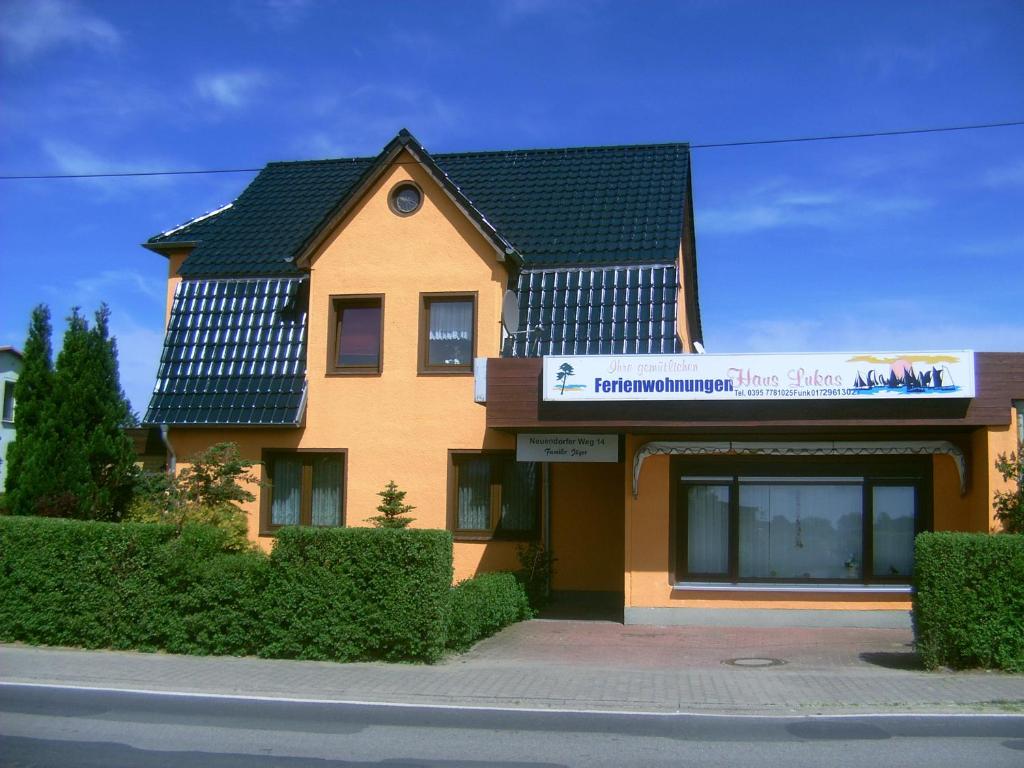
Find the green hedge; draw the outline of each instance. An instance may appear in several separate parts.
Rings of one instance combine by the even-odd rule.
[[[530,618],[532,614],[527,595],[520,581],[511,573],[487,573],[461,582],[451,589],[451,612],[447,635],[447,647],[454,650],[465,650],[484,637],[488,637],[504,627],[523,619]]]
[[[186,527],[179,537],[171,526],[103,523],[27,517],[4,517],[0,519],[0,640],[71,646],[151,650],[199,654],[227,654],[346,661],[373,659],[434,661],[443,653],[451,597],[451,536],[445,531],[366,529],[282,529],[272,554],[224,552],[223,533],[208,527]]]
[[[262,654],[279,658],[332,659],[436,660],[443,653],[452,573],[452,541],[449,532],[432,530],[360,528],[334,529],[287,528],[280,531],[270,560],[271,572],[267,595],[267,639]]]
[[[1024,535],[999,535],[952,533],[923,533],[917,537],[915,545],[915,591],[913,615],[916,645],[926,667],[995,668],[1011,671],[1024,671]]]

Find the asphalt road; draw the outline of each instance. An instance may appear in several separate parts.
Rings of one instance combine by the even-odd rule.
[[[564,712],[357,704],[115,691],[0,683],[0,766],[76,767],[93,768],[186,766],[190,768],[267,767],[441,766],[464,768],[471,766],[722,766],[863,768],[866,763],[890,766],[1024,766],[1024,715],[892,715],[813,718]]]

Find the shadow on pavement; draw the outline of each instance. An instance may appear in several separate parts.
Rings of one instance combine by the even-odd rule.
[[[550,603],[538,614],[540,619],[588,621],[605,621],[623,624],[624,618],[623,608],[624,598],[623,593],[609,592],[557,591],[552,593]]]
[[[866,663],[889,669],[900,670],[923,670],[924,668],[919,655],[913,650],[894,652],[866,652],[859,654],[859,658]]]

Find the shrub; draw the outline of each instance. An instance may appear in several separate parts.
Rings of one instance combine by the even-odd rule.
[[[532,613],[526,592],[515,574],[504,572],[483,574],[461,582],[451,589],[451,607],[447,632],[447,648],[455,650],[466,650],[476,642],[515,622],[531,617]]]
[[[915,591],[913,615],[915,636],[918,650],[926,667],[948,666],[954,668],[982,667],[1024,672],[1024,535],[999,535],[952,533],[922,533],[915,541]]]
[[[451,535],[437,530],[282,528],[271,556],[255,550],[231,553],[228,533],[208,526],[113,523],[32,517],[0,517],[0,641],[72,646],[350,661],[374,659],[434,662],[448,646],[460,649],[529,614],[525,593],[512,574],[487,574],[452,588]]]
[[[354,660],[372,659],[434,661],[442,655],[452,575],[451,536],[447,531],[358,528],[317,529],[313,528],[287,528],[280,530],[270,559],[271,573],[265,602],[267,642],[260,654],[283,658]]]
[[[554,573],[554,564],[557,560],[551,551],[538,542],[533,542],[528,544],[522,544],[517,549],[517,558],[521,567],[514,573],[523,586],[528,597],[531,608],[535,611],[542,609],[550,600],[551,579]]]
[[[127,518],[137,522],[164,523],[175,526],[179,531],[187,524],[202,524],[219,529],[225,534],[224,548],[233,551],[243,551],[252,547],[247,535],[247,514],[237,503],[255,500],[255,496],[240,484],[257,482],[250,472],[252,463],[242,459],[235,443],[226,442],[216,444],[188,459],[188,465],[174,476],[163,473],[144,473],[137,481],[133,502]]]
[[[173,528],[166,526],[80,522],[63,519],[7,517],[0,519],[0,640],[89,647],[148,648],[159,646],[151,628],[161,623],[158,617],[161,591],[156,564],[159,548],[174,536]]]
[[[1024,444],[1018,446],[1017,452],[1008,454],[999,454],[995,465],[1004,480],[1013,484],[1009,490],[996,492],[994,499],[996,518],[1001,522],[1005,533],[1024,534]]]

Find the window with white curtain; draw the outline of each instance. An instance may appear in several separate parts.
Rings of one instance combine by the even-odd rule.
[[[474,352],[475,296],[471,294],[424,294],[422,306],[421,372],[471,372]]]
[[[907,582],[912,575],[914,536],[925,527],[921,501],[922,478],[854,476],[773,476],[767,473],[763,476],[679,477],[675,572],[677,581],[880,582],[888,581]]]
[[[307,525],[323,527],[341,526],[343,522],[343,504],[344,452],[294,452],[272,451],[264,455],[265,481],[263,500],[262,531],[266,533],[285,525]]]
[[[517,462],[514,453],[458,453],[452,455],[454,474],[454,494],[451,526],[457,535],[472,538],[501,537],[519,539],[529,539],[535,537],[538,530],[539,504],[540,466],[533,462]]]

